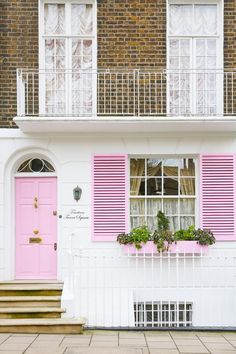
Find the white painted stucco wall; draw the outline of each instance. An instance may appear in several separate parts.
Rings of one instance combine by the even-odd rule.
[[[115,253],[120,250],[120,246],[114,242],[91,242],[91,158],[94,153],[99,154],[126,153],[130,155],[182,155],[186,154],[196,156],[200,153],[236,153],[236,139],[235,134],[227,133],[208,134],[200,133],[171,133],[119,134],[112,133],[86,134],[52,134],[38,133],[25,134],[15,129],[0,129],[0,136],[0,270],[0,280],[7,280],[14,279],[14,173],[19,162],[30,156],[36,155],[47,157],[53,162],[57,170],[58,182],[58,216],[62,214],[62,218],[58,218],[58,279],[66,280],[68,273],[68,262],[67,251],[72,238],[73,248],[91,249]],[[210,254],[236,256],[236,242],[219,242],[210,248]],[[76,206],[85,212],[89,219],[79,222],[65,218],[69,210]],[[82,198],[77,204],[74,200],[72,190],[77,184],[82,188]],[[202,319],[197,322],[202,324]],[[68,314],[72,313],[70,308]],[[232,319],[228,322],[232,324]]]

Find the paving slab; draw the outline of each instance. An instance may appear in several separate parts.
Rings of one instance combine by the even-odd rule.
[[[7,350],[1,351],[0,349],[0,354],[22,354],[26,352],[24,350],[20,350],[14,351],[16,350],[12,351],[7,351],[9,350],[5,351]]]
[[[99,348],[104,347],[109,347],[111,348],[118,347],[118,339],[115,341],[94,341],[92,340],[90,344],[90,347],[95,347]]]
[[[226,339],[222,336],[202,336],[200,335],[198,336],[200,340],[204,343],[228,343]]]
[[[70,337],[65,337],[61,343],[61,345],[63,345],[68,346],[73,344],[73,345],[77,344],[80,345],[84,344],[85,345],[89,345],[91,340],[91,337],[87,337],[87,336],[85,337],[74,337],[76,338]]]
[[[27,349],[29,346],[29,344],[28,343],[24,344],[26,343],[7,343],[5,342],[0,345],[0,350],[2,351],[6,350],[4,351],[18,351],[22,350],[22,351]]]
[[[180,353],[187,354],[202,354],[209,353],[209,351],[203,346],[178,346],[178,349]]]
[[[228,351],[235,351],[235,348],[231,345],[228,343],[205,343],[205,345],[209,350],[210,351],[223,351],[227,352]]]
[[[25,352],[23,353],[26,354],[64,354],[64,353],[66,349],[64,348],[60,348],[52,351],[49,349],[32,348],[30,348]],[[14,352],[12,352],[10,353],[14,354]],[[1,354],[1,351],[0,353]]]
[[[177,346],[179,345],[186,346],[201,346],[202,344],[200,340],[196,338],[197,339],[187,338],[182,338],[184,339],[180,338],[175,338],[174,341]]]
[[[160,342],[165,341],[163,342],[168,341],[172,341],[172,339],[170,335],[166,336],[160,335],[159,336],[157,335],[147,336],[146,334],[146,340],[148,343],[154,341],[162,341]]]
[[[116,335],[112,335],[106,336],[105,334],[103,335],[99,335],[93,334],[92,337],[92,341],[118,341],[118,334]]]
[[[150,354],[179,354],[179,351],[176,349],[150,349]]]
[[[141,338],[144,338],[144,333],[142,332],[125,332],[121,331],[123,332],[119,332],[119,338],[132,338],[134,339],[139,338],[137,339]]]
[[[236,337],[234,340],[230,339],[227,340],[228,342],[229,343],[235,347],[236,349]]]
[[[30,345],[34,340],[35,342],[35,337],[22,337],[24,336],[18,337],[11,336],[5,340],[4,344],[21,344],[21,343]]]
[[[60,334],[39,334],[37,338],[37,341],[54,341],[61,342],[63,340],[64,336],[62,333],[62,335]]]
[[[163,349],[177,349],[175,343],[173,341],[165,342],[161,341],[163,342],[157,341],[158,342],[153,341],[153,342],[148,343],[148,347],[150,348]]]
[[[142,347],[146,347],[147,345],[145,338],[144,337],[142,338],[119,338],[119,346],[128,347],[135,347],[133,348]]]
[[[134,349],[120,348],[114,349],[102,348],[96,349],[98,348],[68,348],[65,353],[66,354],[143,354],[141,349]]]

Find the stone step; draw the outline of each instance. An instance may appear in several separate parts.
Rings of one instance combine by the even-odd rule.
[[[0,281],[0,285],[9,284],[9,285],[22,284],[63,284],[63,282],[62,281],[54,280],[36,280],[38,279],[31,280],[33,279],[27,280],[28,279],[24,280],[12,280]]]
[[[62,313],[66,312],[66,310],[61,308],[49,307],[17,307],[3,308],[4,307],[0,308],[0,319],[12,319],[41,318],[60,318]]]
[[[0,324],[0,333],[47,333],[70,334],[77,334],[82,333],[85,322],[83,318],[74,319],[60,318],[59,319],[55,318],[56,319],[1,319]]]
[[[0,296],[0,309],[6,307],[60,307],[61,303],[61,297],[59,296]]]
[[[36,281],[32,282],[32,281],[28,282],[22,281],[13,281],[11,282],[0,282],[0,296],[60,296],[62,293],[63,287],[63,283],[61,282],[53,282],[55,283],[47,282],[40,282]]]

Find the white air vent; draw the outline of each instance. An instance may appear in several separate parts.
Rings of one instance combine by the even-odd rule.
[[[138,327],[187,327],[192,326],[192,303],[182,302],[138,302],[134,304],[135,326]]]

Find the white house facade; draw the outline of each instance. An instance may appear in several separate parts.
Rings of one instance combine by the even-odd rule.
[[[19,129],[5,128],[0,129],[0,277],[3,282],[12,281],[63,281],[62,305],[66,308],[65,318],[85,317],[88,327],[104,328],[205,327],[236,327],[236,123],[235,70],[224,66],[224,2],[220,0],[167,0],[165,5],[166,15],[166,68],[149,67],[148,62],[144,65],[132,67],[124,62],[123,67],[99,68],[97,58],[99,27],[100,19],[96,1],[92,0],[43,0],[38,3],[39,45],[39,69],[17,68],[17,113],[13,119]],[[157,211],[162,211],[168,218],[171,231],[184,230],[193,225],[197,228],[211,229],[217,242],[205,247],[180,241],[164,252],[158,252],[155,247],[132,251],[116,242],[117,235],[146,224],[151,233],[157,228]]]

